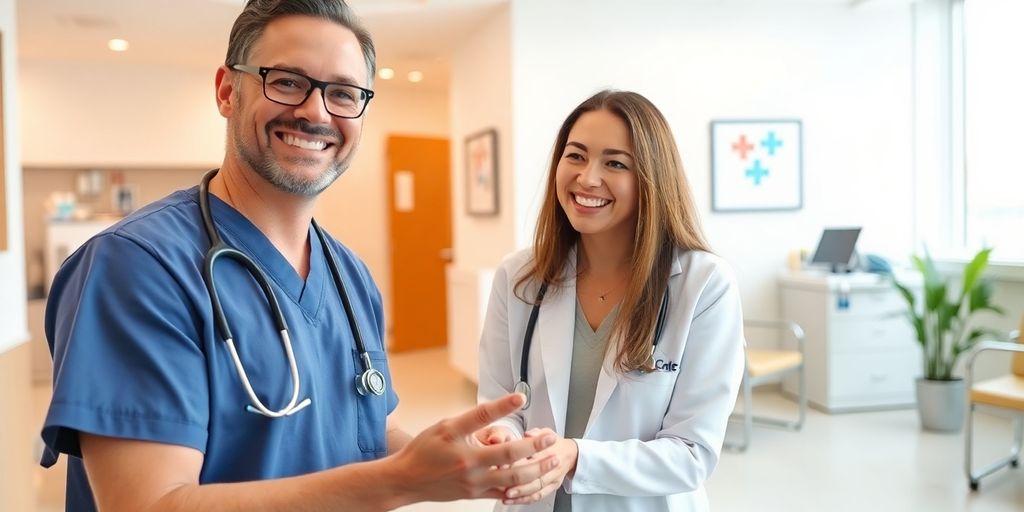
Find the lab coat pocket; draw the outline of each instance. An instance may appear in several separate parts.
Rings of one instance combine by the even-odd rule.
[[[358,414],[358,446],[362,453],[373,458],[379,458],[385,456],[387,452],[386,439],[387,403],[391,390],[387,388],[382,396],[370,394],[364,395],[356,394]],[[382,372],[388,387],[392,384],[385,353],[381,351],[370,350],[368,353],[374,368]],[[357,378],[364,369],[358,352],[352,351]]]

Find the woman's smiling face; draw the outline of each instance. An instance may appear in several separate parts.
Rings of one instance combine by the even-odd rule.
[[[624,121],[610,111],[602,109],[582,114],[571,129],[565,146],[556,169],[555,181],[558,201],[574,229],[584,236],[607,233],[617,233],[632,238],[635,231],[638,206],[638,186],[632,147],[628,129]]]

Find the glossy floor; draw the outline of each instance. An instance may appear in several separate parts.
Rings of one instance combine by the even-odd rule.
[[[914,410],[828,415],[811,410],[801,433],[757,428],[747,453],[723,453],[719,466],[707,486],[713,510],[717,512],[780,511],[1007,512],[1024,512],[1024,468],[999,472],[983,480],[981,492],[969,493],[962,468],[963,436],[921,432]],[[457,414],[475,403],[475,387],[448,367],[445,350],[428,350],[392,356],[391,362],[401,403],[396,417],[409,432],[418,432],[440,418]],[[980,415],[978,425],[978,448],[980,457],[994,457],[1009,446],[1010,432],[1008,420]],[[63,511],[63,464],[37,474],[41,512]],[[491,510],[492,504],[485,501],[464,501],[453,503],[425,503],[402,508],[402,512],[479,512]],[[758,413],[783,414],[794,409],[792,403],[770,393],[754,396]],[[37,422],[43,413],[49,394],[45,388],[37,388],[35,396]]]

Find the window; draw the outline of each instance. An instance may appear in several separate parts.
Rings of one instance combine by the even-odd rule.
[[[962,7],[962,48],[953,51],[962,55],[962,66],[953,65],[962,70],[962,137],[954,137],[954,145],[963,145],[953,151],[961,157],[953,159],[962,163],[962,179],[953,180],[963,184],[963,218],[962,237],[953,234],[953,239],[962,238],[964,247],[973,251],[983,246],[994,247],[993,259],[1024,263],[1024,149],[1024,61],[1019,54],[1024,45],[1024,0],[964,0]]]

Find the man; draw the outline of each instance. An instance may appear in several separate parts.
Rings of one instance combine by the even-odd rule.
[[[440,501],[471,497],[504,497],[504,489],[533,482],[559,464],[553,457],[530,457],[554,442],[552,435],[487,448],[468,440],[473,432],[522,406],[523,396],[510,395],[434,425],[413,440],[388,419],[397,404],[383,350],[381,296],[362,262],[311,222],[316,197],[347,168],[358,144],[376,58],[371,40],[341,0],[249,0],[231,32],[226,63],[216,73],[216,104],[227,121],[227,151],[220,169],[208,175],[200,189],[182,190],[141,210],[95,238],[71,256],[55,278],[46,314],[46,331],[54,358],[54,394],[42,434],[48,448],[42,464],[51,466],[60,452],[69,455],[67,510],[139,511],[386,510],[419,500]],[[207,251],[228,256],[206,266]]]

